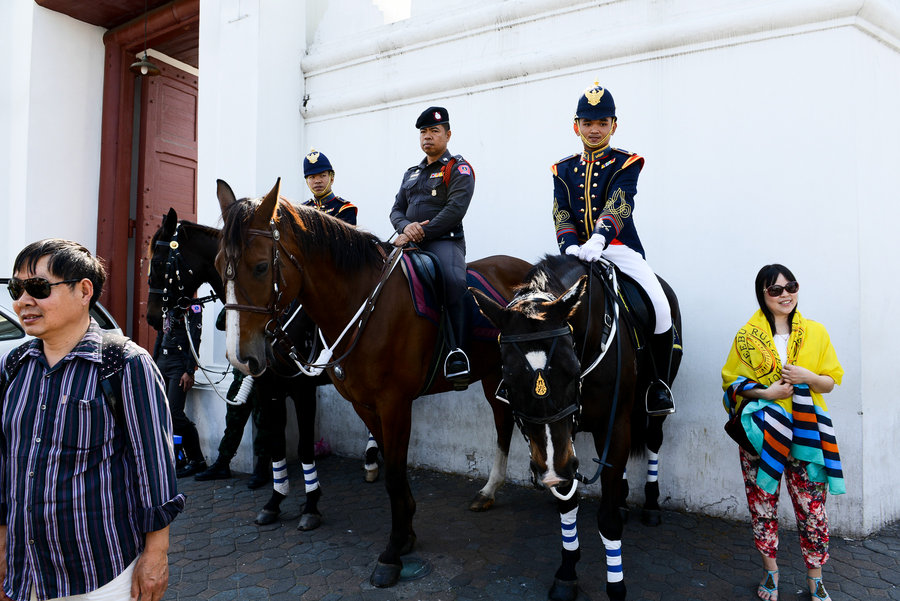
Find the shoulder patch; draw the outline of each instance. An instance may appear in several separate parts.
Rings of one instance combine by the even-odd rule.
[[[458,164],[457,169],[458,173],[459,173],[463,175],[471,175],[471,170],[469,165],[464,163],[460,164]]]

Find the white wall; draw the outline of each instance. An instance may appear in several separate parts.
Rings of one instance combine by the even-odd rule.
[[[0,181],[4,182],[0,212],[6,244],[0,245],[0,273],[8,272],[17,251],[34,240],[47,237],[73,238],[94,250],[96,234],[103,66],[102,30],[38,6],[31,0],[12,0],[0,6],[0,21],[4,30],[0,44],[0,56],[4,57],[0,78],[6,83],[0,95],[0,136],[5,141],[0,150]]]
[[[316,31],[300,65],[301,48],[279,53],[260,51],[269,30],[228,22],[205,4],[201,26],[201,221],[218,210],[204,193],[204,181],[225,176],[240,195],[261,195],[280,174],[288,197],[306,198],[298,161],[311,145],[328,155],[337,170],[336,192],[360,206],[359,224],[385,238],[391,233],[387,216],[403,171],[421,158],[413,122],[430,103],[448,107],[454,129],[450,149],[473,163],[478,187],[466,223],[469,258],[504,252],[532,260],[555,250],[549,164],[580,149],[570,122],[579,93],[597,78],[616,96],[620,125],[613,143],[646,156],[635,214],[650,263],[679,291],[684,317],[686,356],[675,388],[680,411],[667,422],[660,483],[669,507],[733,516],[746,516],[735,447],[724,435],[719,372],[735,331],[755,309],[751,283],[760,265],[775,261],[790,265],[802,283],[800,311],[827,326],[846,372],[843,385],[827,398],[837,427],[849,494],[828,500],[835,531],[853,534],[867,533],[900,516],[900,503],[890,493],[900,482],[890,460],[900,452],[893,428],[900,420],[884,374],[892,373],[890,343],[900,332],[895,320],[897,283],[886,275],[900,256],[895,234],[898,150],[900,83],[900,9],[885,0],[799,0],[791,3],[738,0],[600,2],[526,0],[466,3],[455,13],[433,11],[429,2],[413,2],[411,19],[377,27],[370,19],[342,29],[319,8],[310,11],[317,23],[302,24],[303,15],[291,14],[296,31]],[[464,393],[417,401],[410,462],[482,476],[489,470],[493,443],[490,415],[477,386]],[[341,453],[362,453],[363,431],[348,404],[327,389],[321,394],[320,431]],[[258,83],[253,68],[263,82],[270,69],[293,81],[294,99],[310,96],[301,117],[279,93],[292,82]],[[517,433],[509,475],[520,482],[527,478],[527,458]],[[209,68],[219,60],[238,65],[226,76]],[[585,464],[592,446],[578,442]],[[644,470],[633,463],[629,471],[638,479]],[[456,432],[473,432],[462,444]],[[259,5],[244,10],[259,16]]]

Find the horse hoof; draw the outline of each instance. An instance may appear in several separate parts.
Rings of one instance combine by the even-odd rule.
[[[645,526],[654,527],[661,525],[661,510],[646,509],[642,509],[641,521]]]
[[[483,512],[488,510],[494,505],[494,498],[489,497],[480,492],[479,491],[471,502],[469,508],[470,511],[479,512]]]
[[[555,578],[553,584],[548,593],[548,601],[574,601],[578,595],[578,584],[577,580],[569,581],[561,580]]]
[[[385,588],[393,586],[398,582],[402,569],[402,564],[389,564],[378,561],[374,570],[370,578],[370,584],[377,588]]]
[[[280,510],[274,510],[262,509],[258,514],[254,522],[258,525],[269,525],[277,521],[277,519],[280,514]]]
[[[412,533],[408,538],[404,546],[400,549],[399,554],[404,555],[411,553],[417,540],[416,534]]]
[[[306,514],[302,514],[296,530],[305,531],[314,530],[320,526],[322,522],[322,518],[321,514],[315,513],[310,513]]]
[[[611,601],[624,601],[626,598],[627,591],[623,580],[618,582],[607,583],[606,590],[608,596]]]
[[[379,477],[379,469],[377,465],[374,469],[365,469],[365,474],[364,478],[366,483],[373,483],[377,481]]]

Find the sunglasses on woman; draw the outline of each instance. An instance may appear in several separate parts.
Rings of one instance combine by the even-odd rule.
[[[82,279],[69,279],[58,282],[50,283],[46,278],[40,277],[34,277],[23,280],[16,278],[10,278],[7,287],[10,295],[13,300],[18,300],[26,291],[33,299],[45,299],[50,296],[53,286],[80,282]]]
[[[796,293],[799,289],[799,283],[796,281],[790,281],[784,285],[774,284],[765,288],[765,292],[771,297],[777,297],[781,296],[782,292],[786,290],[790,294]]]

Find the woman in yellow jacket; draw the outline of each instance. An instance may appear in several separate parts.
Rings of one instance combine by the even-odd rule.
[[[826,489],[835,495],[846,492],[833,426],[823,396],[841,382],[843,372],[824,326],[803,317],[797,310],[799,284],[789,269],[779,264],[765,265],[756,276],[755,291],[760,308],[738,332],[722,371],[725,406],[731,416],[740,411],[740,421],[756,454],[740,448],[740,458],[756,546],[761,554],[766,574],[758,589],[758,597],[765,601],[775,601],[778,597],[778,570],[776,558],[778,539],[777,502],[782,474],[797,517],[802,552],[807,568],[807,582],[813,601],[831,600],[822,582],[822,565],[827,561],[829,536],[825,507]]]

